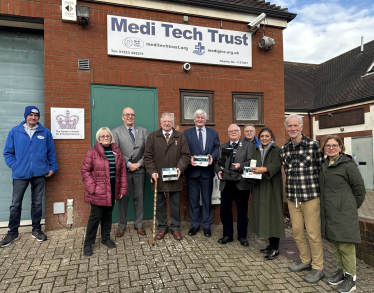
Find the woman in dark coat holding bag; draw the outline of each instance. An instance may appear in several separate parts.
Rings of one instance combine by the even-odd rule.
[[[361,243],[360,229],[357,210],[362,204],[365,198],[366,192],[364,182],[356,164],[353,160],[351,156],[344,154],[345,148],[341,139],[336,135],[328,135],[321,140],[320,151],[327,156],[323,164],[319,175],[320,191],[321,230],[322,236],[329,239],[333,244],[333,251],[337,265],[338,270],[334,275],[326,280],[333,285],[338,285],[338,292],[348,293],[356,289],[356,257],[355,244]]]
[[[91,204],[91,211],[86,230],[86,235],[83,252],[85,256],[92,256],[92,246],[95,242],[98,227],[101,222],[101,243],[111,249],[116,247],[115,243],[110,239],[110,235],[112,222],[112,213],[115,201],[121,199],[123,195],[126,195],[128,186],[127,187],[126,165],[122,154],[120,150],[114,143],[114,138],[108,127],[102,127],[97,132],[96,137],[97,141],[92,149],[87,151],[81,171],[82,179],[85,186],[85,202]]]
[[[275,143],[274,134],[270,128],[263,128],[258,135],[261,143],[254,153],[252,159],[257,161],[255,168],[251,168],[251,171],[256,174],[262,174],[262,179],[255,179],[255,183],[252,189],[252,198],[249,216],[248,231],[255,233],[259,237],[268,238],[269,244],[266,248],[259,251],[268,255],[264,256],[266,260],[274,260],[279,254],[279,243],[280,239],[285,237],[283,217],[283,184],[281,170],[282,164],[280,154],[280,149]]]

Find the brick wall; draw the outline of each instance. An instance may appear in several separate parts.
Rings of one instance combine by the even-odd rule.
[[[264,101],[264,122],[267,127],[271,127],[276,136],[278,146],[285,142],[283,125],[284,113],[284,90],[283,45],[282,29],[267,27],[266,35],[275,39],[275,45],[270,51],[262,52],[257,44],[262,34],[258,34],[252,39],[253,67],[249,69],[241,68],[193,64],[193,70],[187,74],[182,72],[180,62],[172,62],[122,57],[108,57],[107,52],[107,35],[106,18],[108,14],[176,23],[181,23],[182,16],[171,13],[86,2],[78,3],[90,6],[91,19],[89,26],[83,28],[74,23],[61,22],[60,1],[43,1],[1,0],[1,13],[44,18],[45,82],[45,127],[50,127],[50,107],[64,107],[85,108],[86,118],[86,140],[56,140],[55,144],[58,156],[59,170],[46,184],[46,229],[60,227],[57,217],[52,213],[53,201],[65,201],[69,198],[74,199],[74,226],[86,225],[90,209],[83,199],[84,187],[81,181],[80,170],[86,151],[90,148],[90,83],[113,85],[151,87],[156,87],[158,94],[158,114],[168,111],[175,113],[175,123],[180,125],[179,89],[185,89],[214,91],[215,128],[220,136],[221,143],[228,141],[227,128],[232,122],[232,92],[246,92],[263,93]],[[189,25],[220,28],[220,20],[189,16]],[[223,21],[223,29],[242,31],[247,31],[245,23]],[[182,196],[181,214],[185,221],[189,219],[186,188]],[[90,59],[90,71],[78,71],[77,58]],[[219,223],[219,205],[214,211],[214,222]],[[65,219],[60,218],[62,222],[66,223]],[[188,127],[182,127],[182,131]]]
[[[360,228],[362,243],[358,245],[356,245],[356,254],[359,259],[363,260],[368,264],[372,266],[374,266],[374,221],[369,219],[361,218],[360,219]]]

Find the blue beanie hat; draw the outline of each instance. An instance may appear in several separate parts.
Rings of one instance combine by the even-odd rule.
[[[26,118],[30,113],[34,113],[38,114],[39,118],[40,118],[40,113],[39,109],[35,106],[27,106],[25,109],[24,117],[26,120]]]

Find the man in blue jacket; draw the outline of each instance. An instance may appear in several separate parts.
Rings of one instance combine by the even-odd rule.
[[[188,235],[193,236],[200,230],[201,220],[204,231],[204,236],[209,237],[211,236],[212,211],[212,205],[211,201],[213,189],[214,167],[213,162],[218,158],[218,151],[220,144],[218,134],[215,130],[205,127],[206,119],[206,111],[199,109],[194,114],[194,119],[195,127],[185,130],[184,133],[187,139],[191,155],[191,163],[185,172],[187,182],[189,203],[189,214],[191,225]],[[198,166],[194,159],[199,155],[207,155],[209,158],[209,162],[207,167]],[[202,221],[200,214],[200,194],[201,192],[202,204]]]
[[[45,181],[45,177],[50,177],[56,172],[58,168],[55,148],[51,132],[39,123],[40,116],[40,112],[38,108],[34,106],[27,106],[24,114],[25,120],[21,124],[12,128],[8,135],[3,154],[7,165],[12,169],[13,189],[12,203],[10,207],[9,230],[7,234],[0,243],[0,247],[5,247],[9,245],[14,241],[18,239],[18,229],[20,225],[23,198],[28,185],[31,184],[31,197],[32,201],[31,206],[32,232],[32,237],[37,239],[37,241],[43,241],[47,240],[47,236],[41,231],[42,205],[42,198],[44,193]]]

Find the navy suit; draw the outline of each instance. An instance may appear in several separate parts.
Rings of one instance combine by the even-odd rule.
[[[206,167],[195,166],[189,165],[185,172],[187,182],[189,201],[189,214],[192,227],[199,228],[201,223],[200,208],[200,193],[201,191],[202,203],[202,224],[205,229],[210,228],[212,221],[212,207],[211,200],[213,188],[213,179],[215,175],[214,170],[214,163]],[[218,151],[220,144],[218,134],[214,129],[206,128],[206,135],[205,150],[201,149],[201,145],[199,142],[197,134],[196,127],[184,130],[184,134],[187,139],[191,155],[191,156],[204,155],[210,154],[213,158],[213,162],[218,158]]]

